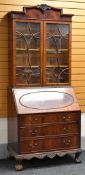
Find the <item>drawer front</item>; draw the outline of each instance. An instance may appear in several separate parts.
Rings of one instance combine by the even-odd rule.
[[[55,151],[63,150],[76,149],[80,147],[79,135],[74,135],[74,136],[58,137],[50,137],[49,139],[49,137],[41,139],[36,139],[22,140],[20,143],[20,153],[30,153],[37,152],[50,151],[57,150]]]
[[[20,128],[20,137],[21,139],[31,137],[43,136],[50,135],[48,136],[52,135],[56,135],[73,133],[76,134],[74,133],[78,133],[80,132],[80,128],[78,124],[76,123],[73,123],[69,124],[59,124],[49,125],[35,126],[24,127]]]
[[[60,112],[62,113],[56,113],[48,114],[50,113],[45,114],[47,113],[43,114],[39,114],[25,115],[20,116],[19,121],[20,128],[21,126],[25,126],[33,124],[49,123],[64,122],[71,122],[75,121],[73,122],[77,121],[76,122],[80,120],[80,112],[67,112],[69,113],[65,112]]]

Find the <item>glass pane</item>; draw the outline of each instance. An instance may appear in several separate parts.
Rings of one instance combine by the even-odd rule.
[[[19,22],[18,22],[16,24],[16,84],[25,84],[23,85],[32,84],[40,84],[40,24],[38,23]]]
[[[54,24],[50,23],[52,24],[47,24],[46,29],[46,83],[68,83],[69,79],[69,60],[68,58],[69,54],[68,50],[69,44],[69,26],[64,24]]]

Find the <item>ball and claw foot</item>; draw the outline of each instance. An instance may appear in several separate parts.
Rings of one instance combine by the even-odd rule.
[[[23,169],[22,161],[20,160],[16,160],[15,170],[18,171],[24,170]]]
[[[80,161],[79,157],[81,153],[81,152],[75,154],[75,160],[74,158],[75,162],[76,163],[81,163],[81,159]]]

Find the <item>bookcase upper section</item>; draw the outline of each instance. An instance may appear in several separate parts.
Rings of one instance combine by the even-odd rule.
[[[70,65],[71,59],[71,25],[72,15],[68,14],[64,14],[62,13],[62,9],[57,9],[53,7],[51,7],[45,4],[35,6],[31,7],[25,7],[23,8],[23,12],[10,12],[9,17],[9,80],[11,87],[22,86],[20,87],[41,86],[47,86],[66,85],[70,85],[71,69]]]

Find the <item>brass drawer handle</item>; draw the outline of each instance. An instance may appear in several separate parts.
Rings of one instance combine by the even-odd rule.
[[[34,148],[39,145],[37,143],[31,144],[30,142],[29,146],[30,148]]]
[[[70,145],[71,141],[70,139],[68,140],[63,140],[64,145]]]
[[[37,134],[38,130],[36,129],[34,130],[30,130],[30,133],[33,135]]]
[[[66,132],[72,131],[71,130],[70,126],[69,128],[64,127],[63,130]]]
[[[39,118],[34,118],[35,121],[39,120],[37,119]]]
[[[33,117],[29,118],[30,123],[31,122],[36,121],[39,119],[35,117],[31,118]]]
[[[28,144],[30,145],[28,146],[32,148],[34,146],[32,144]]]
[[[67,121],[71,119],[71,116],[63,116],[63,120],[67,120]]]
[[[69,117],[68,115],[67,120],[71,119],[70,115]]]
[[[66,116],[63,116],[63,119],[66,120]]]

